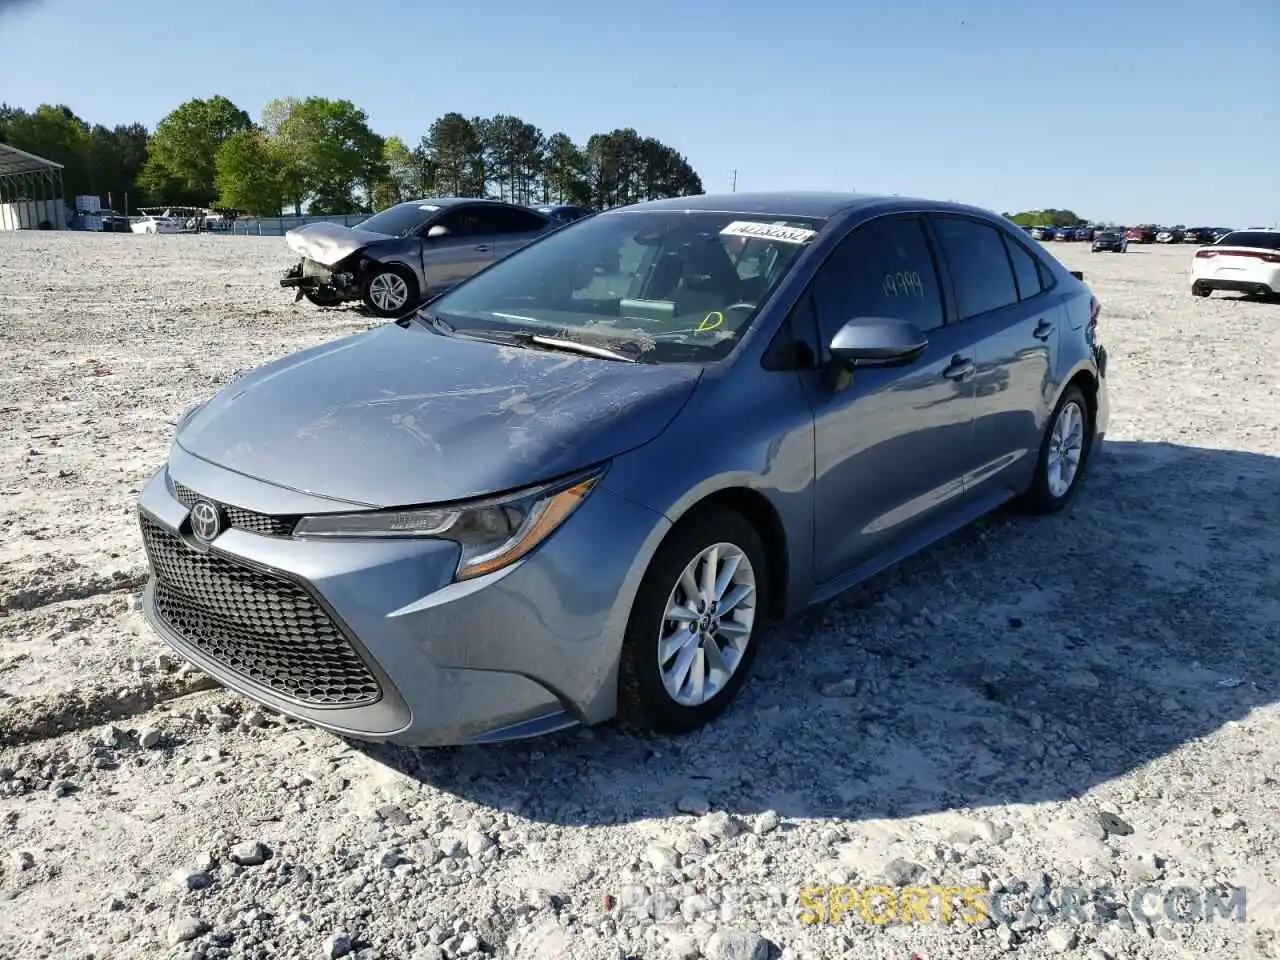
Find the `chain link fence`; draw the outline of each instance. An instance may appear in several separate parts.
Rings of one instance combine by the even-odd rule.
[[[295,216],[268,218],[246,218],[233,221],[230,232],[234,235],[257,236],[282,236],[290,230],[303,225],[320,222],[328,222],[348,226],[354,226],[366,220],[371,214],[335,215]]]

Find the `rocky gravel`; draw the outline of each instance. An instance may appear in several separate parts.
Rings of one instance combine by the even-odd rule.
[[[1083,271],[1102,302],[1114,411],[1109,443],[1072,508],[1048,520],[1002,511],[772,636],[738,705],[713,727],[680,739],[641,739],[613,725],[500,747],[412,751],[353,744],[265,711],[208,681],[149,634],[136,607],[146,568],[131,502],[163,459],[176,416],[249,367],[372,324],[358,312],[296,305],[275,279],[291,261],[282,239],[29,233],[0,235],[0,931],[0,958],[217,960],[221,958],[803,960],[843,957],[888,960],[1278,958],[1280,947],[1280,305],[1220,295],[1206,301],[1189,296],[1187,248],[1132,247],[1123,257],[1055,243],[1053,253]]]

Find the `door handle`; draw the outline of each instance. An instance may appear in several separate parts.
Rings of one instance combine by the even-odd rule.
[[[491,246],[488,244],[477,244],[474,249],[482,252],[490,250]]]
[[[973,360],[959,355],[954,355],[951,363],[943,372],[943,376],[954,381],[962,381],[967,379],[976,372],[976,366]]]
[[[1047,341],[1052,333],[1054,328],[1053,324],[1042,320],[1038,325],[1033,332],[1033,336],[1042,341]]]

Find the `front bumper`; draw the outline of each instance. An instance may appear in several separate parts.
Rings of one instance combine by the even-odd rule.
[[[452,583],[459,548],[448,541],[300,540],[287,536],[287,517],[345,506],[245,478],[186,454],[175,445],[168,469],[155,475],[139,496],[138,507],[152,572],[144,594],[144,613],[163,640],[219,682],[281,713],[356,739],[414,745],[448,745],[512,739],[607,719],[616,711],[617,658],[631,603],[649,558],[669,523],[664,518],[599,486],[555,534],[517,564],[482,579]],[[220,505],[230,525],[205,548],[191,535],[189,507],[197,495]]]

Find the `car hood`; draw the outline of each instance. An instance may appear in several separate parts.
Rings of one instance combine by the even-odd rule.
[[[326,222],[317,222],[290,230],[285,235],[286,242],[291,250],[301,256],[326,266],[332,266],[371,243],[392,238],[387,235]]]
[[[388,325],[273,362],[227,386],[183,423],[174,441],[186,452],[241,474],[314,495],[371,506],[402,506],[455,500],[513,490],[608,459],[651,440],[667,426],[691,395],[703,368],[695,365],[633,364],[460,339],[412,328]]]

